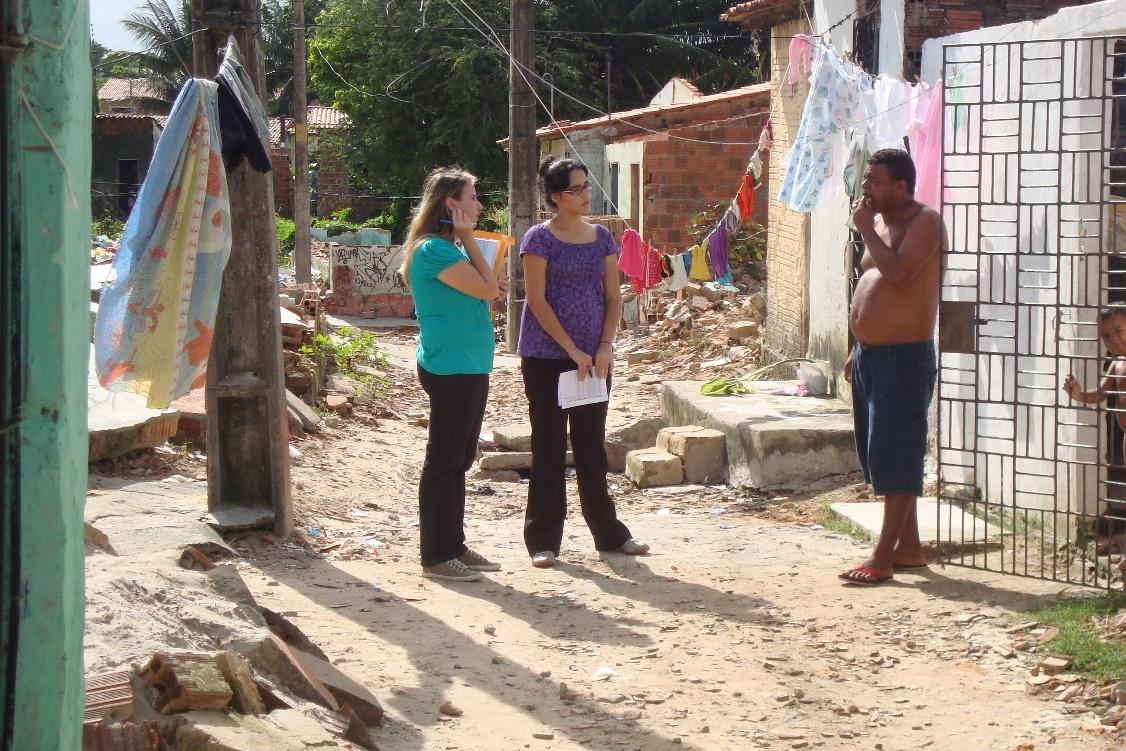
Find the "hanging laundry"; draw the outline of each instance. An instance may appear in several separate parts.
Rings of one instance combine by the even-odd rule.
[[[746,172],[753,177],[753,187],[756,187],[760,183],[764,166],[762,160],[758,151],[756,151],[750,161]]]
[[[689,275],[691,280],[705,281],[712,280],[713,276],[708,266],[708,241],[706,237],[703,242],[692,249],[692,260]]]
[[[725,226],[722,221],[713,231],[708,239],[708,252],[711,269],[717,278],[730,274],[728,243],[728,234]]]
[[[770,151],[774,142],[773,128],[772,121],[768,119],[760,134],[758,145],[758,151]]]
[[[791,40],[788,50],[787,82],[791,85],[798,83],[800,75],[808,76],[811,71],[813,60],[813,55],[815,47],[812,38],[806,35],[795,35]]]
[[[933,86],[924,82],[912,85],[907,105],[909,114],[907,137],[912,153],[914,152],[921,128],[925,123],[926,116],[933,91]]]
[[[724,216],[722,222],[726,228],[729,235],[733,234],[738,231],[742,223],[741,216],[736,205],[733,204],[727,211]]]
[[[675,292],[687,286],[690,282],[687,268],[681,256],[673,256],[669,259],[671,266],[672,276],[664,280],[665,288],[669,291]]]
[[[849,198],[849,203],[852,207],[863,195],[862,185],[868,160],[871,155],[868,145],[868,130],[864,127],[857,127],[849,131],[848,135],[849,141],[843,171],[845,191]],[[855,228],[852,219],[850,210],[846,224],[851,229]]]
[[[200,79],[188,79],[177,97],[157,145],[149,170],[128,220],[108,285],[103,290],[95,325],[94,351],[97,376],[102,386],[112,391],[127,391],[148,395],[148,407],[163,408],[180,396],[204,384],[223,272],[231,250],[231,221],[226,174],[221,151],[217,83]]]
[[[779,200],[797,211],[810,212],[822,198],[840,189],[840,174],[844,153],[844,142],[839,130],[855,122],[861,113],[858,78],[862,72],[855,66],[840,59],[835,53],[825,49],[818,52],[810,89],[794,143],[786,159],[783,179],[779,194]],[[830,189],[825,190],[829,177],[837,177]]]
[[[730,266],[724,275],[718,276],[714,282],[709,285],[716,288],[733,287],[733,273]],[[734,291],[739,292],[738,288],[734,288]],[[729,290],[721,290],[724,291],[731,291]]]
[[[938,211],[942,210],[941,180],[942,158],[942,143],[944,108],[944,86],[940,83],[932,88],[923,124],[919,129],[917,139],[912,142],[912,158],[916,167],[916,180],[915,199]]]
[[[628,277],[632,278],[641,276],[644,272],[643,256],[641,251],[642,241],[637,231],[632,228],[628,228],[623,233],[621,238],[619,260],[618,259],[619,270]]]
[[[229,170],[238,166],[245,156],[256,171],[264,173],[270,171],[271,165],[269,154],[270,134],[265,112],[251,79],[243,64],[238,44],[233,35],[228,38],[227,46],[215,80],[220,86],[219,103],[220,124],[224,162]]]
[[[640,273],[636,275],[630,275],[631,288],[637,293],[645,292],[659,285],[662,281],[661,270],[661,256],[649,243],[642,243],[640,251],[642,266]]]
[[[740,217],[742,221],[748,221],[752,214],[754,202],[755,184],[754,177],[749,174],[745,174],[737,193],[735,202],[738,207]]]
[[[871,152],[886,148],[904,149],[904,140],[907,134],[910,122],[910,113],[907,106],[909,90],[905,82],[882,75],[877,77],[873,85],[874,113],[864,113],[872,119],[867,120]]]

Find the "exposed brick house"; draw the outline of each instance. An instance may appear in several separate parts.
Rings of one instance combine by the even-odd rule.
[[[780,186],[786,155],[801,119],[808,90],[806,81],[793,86],[784,82],[790,40],[794,34],[817,32],[867,70],[915,82],[925,39],[992,25],[1046,18],[1062,7],[1086,3],[1067,0],[753,0],[730,7],[720,18],[740,24],[745,31],[771,28],[771,57],[776,145],[771,162],[771,183]],[[763,359],[804,355],[829,360],[839,374],[851,345],[847,322],[852,267],[846,255],[848,202],[842,195],[822,203],[810,214],[799,214],[780,204],[772,194],[769,203],[767,266],[767,319],[763,345]],[[837,390],[847,396],[842,380],[836,379]]]
[[[687,222],[710,206],[731,200],[737,191],[770,109],[770,84],[751,86],[711,95],[702,95],[688,83],[674,79],[654,100],[667,102],[581,122],[564,121],[537,131],[542,153],[577,158],[585,163],[605,190],[593,194],[593,210],[620,215],[660,250],[680,251],[701,239],[690,235]],[[767,224],[766,202],[757,200],[753,221]],[[764,196],[769,186],[764,185],[759,194]]]
[[[348,117],[342,112],[325,105],[309,105],[307,111],[311,165],[315,163],[317,175],[314,211],[315,216],[327,216],[341,208],[350,207],[352,220],[365,220],[381,212],[388,204],[387,199],[365,195],[351,188],[347,171],[338,155],[333,152],[330,144],[322,141],[317,137],[347,125]],[[294,120],[274,117],[269,120],[271,140],[271,159],[273,167],[275,210],[278,214],[291,218],[293,214],[294,198],[292,168],[293,164]]]

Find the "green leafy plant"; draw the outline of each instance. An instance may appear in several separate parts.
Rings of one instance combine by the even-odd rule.
[[[275,228],[279,258],[279,266],[285,266],[289,264],[289,259],[293,254],[295,246],[295,222],[279,215],[275,214]]]
[[[91,234],[95,237],[103,235],[115,240],[122,238],[124,227],[124,221],[111,211],[107,211],[99,217],[93,220],[91,226]]]
[[[785,365],[805,362],[810,363],[814,361],[807,358],[787,358],[759,368],[741,377],[732,379],[724,377],[720,377],[710,380],[702,385],[700,391],[701,395],[746,395],[755,393],[754,389],[748,386],[748,382],[763,380],[767,374],[776,368]]]
[[[386,388],[387,380],[356,370],[361,366],[380,368],[387,367],[387,354],[377,351],[375,335],[370,332],[361,331],[348,327],[340,327],[334,336],[319,334],[315,336],[311,345],[303,345],[297,352],[306,365],[323,358],[330,371],[339,372],[361,383],[370,391],[380,391]]]

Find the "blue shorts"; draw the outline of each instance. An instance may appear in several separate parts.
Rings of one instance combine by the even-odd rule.
[[[852,367],[853,412],[856,450],[866,478],[877,495],[905,494],[918,496],[922,494],[924,464],[927,442],[929,410],[937,378],[936,357],[933,342],[926,341],[870,347],[857,344]]]

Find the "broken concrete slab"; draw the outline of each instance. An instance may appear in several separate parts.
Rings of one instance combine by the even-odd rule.
[[[306,751],[310,748],[334,748],[340,745],[330,731],[297,709],[280,709],[263,716],[231,714],[215,711],[195,711],[184,714],[186,722],[175,729],[173,747],[179,751]]]
[[[295,412],[299,416],[305,430],[310,431],[315,431],[319,429],[321,418],[317,412],[298,397],[287,389],[286,393],[287,407]]]
[[[179,419],[176,433],[172,440],[178,444],[188,444],[204,448],[206,444],[207,423],[205,397],[205,389],[200,388],[194,390],[174,401],[171,406],[179,412]]]
[[[1001,534],[1001,529],[965,512],[961,509],[946,503],[939,503],[933,498],[918,498],[917,511],[920,539],[925,546],[935,546],[940,540],[944,550],[949,550],[952,542],[965,541],[970,546],[995,545]],[[874,539],[879,537],[883,516],[883,503],[856,503],[835,503],[831,505],[832,511],[866,530]]]
[[[479,461],[479,469],[485,471],[509,470],[516,471],[527,471],[531,469],[532,463],[532,452],[490,452],[482,455]],[[565,458],[566,466],[574,466],[573,452],[568,451]]]
[[[678,457],[658,448],[648,448],[628,452],[626,460],[626,475],[638,488],[647,488],[659,486],[678,485],[683,482],[683,471],[681,459]]]
[[[87,406],[87,416],[89,440],[89,461],[93,462],[122,455],[140,449],[162,445],[176,434],[180,413],[174,409],[155,409],[147,407],[147,396],[126,392],[111,392],[102,387],[98,381],[94,366],[94,355],[91,349],[88,371]]]
[[[268,638],[263,639],[248,656],[251,663],[256,669],[274,676],[286,689],[301,698],[315,702],[334,711],[339,711],[340,705],[335,697],[306,663],[302,656],[306,656],[311,660],[316,659],[290,647],[287,643],[275,634],[270,633]]]
[[[527,424],[511,424],[498,427],[493,430],[493,441],[500,447],[508,451],[519,452],[531,452],[531,426]]]
[[[658,434],[657,447],[681,458],[683,465],[685,480],[690,483],[702,484],[723,482],[725,475],[726,438],[722,432],[712,429],[695,426],[679,426],[662,429]]]
[[[660,429],[666,426],[665,420],[660,417],[646,417],[629,424],[610,430],[607,434],[605,443],[609,472],[625,472],[626,455],[631,451],[654,446]]]
[[[700,394],[701,381],[670,381],[662,384],[662,411],[669,425],[697,425],[718,430],[725,435],[727,451],[727,479],[732,484],[766,489],[801,486],[829,476],[841,475],[860,470],[854,447],[851,407],[833,398],[773,396],[768,392],[782,387],[797,385],[793,382],[755,382],[751,384],[756,393],[748,396],[707,396]]]
[[[381,725],[384,711],[379,701],[369,690],[354,679],[341,671],[326,660],[298,650],[292,651],[304,667],[324,685],[341,706],[350,706],[367,725]]]
[[[728,337],[729,341],[738,343],[747,338],[754,337],[759,334],[760,327],[757,322],[749,320],[741,320],[729,324],[728,329]]]
[[[254,529],[272,529],[275,517],[275,513],[272,508],[264,507],[237,506],[215,509],[203,516],[202,519],[220,532],[228,533],[238,531]]]
[[[87,497],[84,512],[85,521],[101,532],[116,554],[123,556],[163,553],[175,562],[183,545],[205,546],[217,545],[233,557],[234,553],[213,529],[199,519],[207,512],[206,486],[201,483],[162,483],[158,482],[126,483],[114,481],[106,483],[111,486]]]

